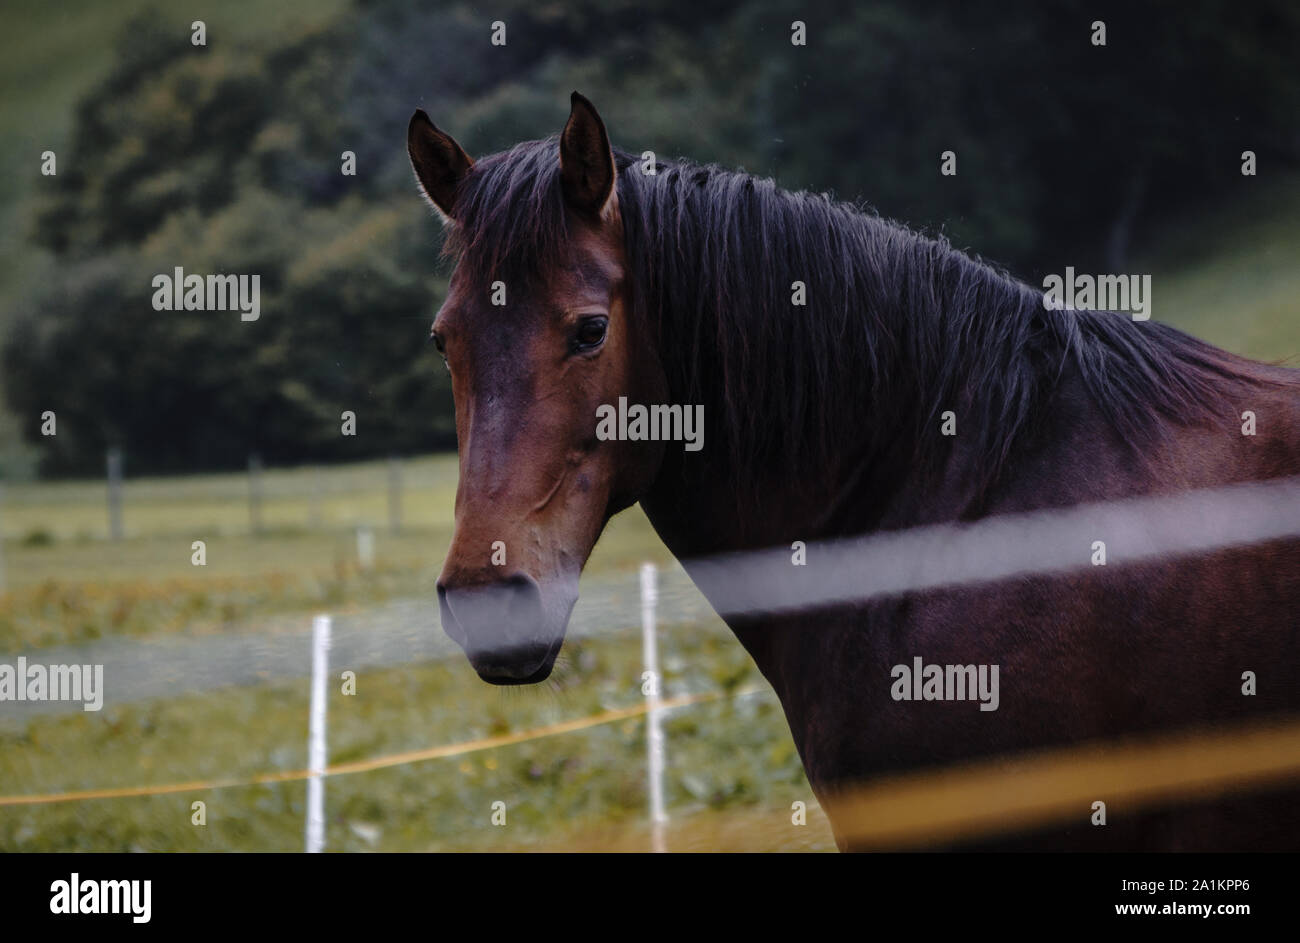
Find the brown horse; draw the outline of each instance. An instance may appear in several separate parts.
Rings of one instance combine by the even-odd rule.
[[[779,191],[771,181],[684,162],[649,164],[613,151],[595,108],[576,92],[563,134],[476,161],[418,110],[409,124],[408,149],[422,193],[444,218],[456,267],[432,334],[451,371],[460,455],[454,536],[438,586],[442,623],[484,681],[519,685],[546,679],[560,648],[584,563],[610,516],[639,501],[661,537],[714,602],[726,591],[699,558],[1101,502],[1300,474],[1300,381],[1294,371],[1241,359],[1158,323],[1107,312],[1049,309],[1041,293],[945,244],[816,195]],[[873,777],[1010,753],[1300,712],[1300,541],[1293,537],[1178,556],[912,591],[779,613],[742,611],[729,597],[724,616],[780,698],[811,784],[824,802]],[[1092,825],[1085,805],[1071,826],[1025,833],[997,847],[1132,849],[1297,847],[1297,798],[1276,788],[1130,814],[1117,808],[1106,828]],[[966,702],[895,697],[899,666],[1000,666],[1001,692],[995,711]],[[709,428],[702,444],[599,434],[601,411],[619,403],[702,408]],[[850,827],[831,816],[841,847],[855,847]],[[1243,694],[1244,671],[1258,674],[1258,692]]]

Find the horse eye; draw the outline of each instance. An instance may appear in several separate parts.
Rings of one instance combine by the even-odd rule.
[[[581,351],[594,349],[600,345],[605,339],[607,331],[608,319],[604,317],[589,317],[580,322],[575,333],[573,344],[575,350]]]
[[[450,374],[450,367],[446,356],[444,339],[436,332],[431,332],[430,338],[438,352],[444,365],[445,370]]]

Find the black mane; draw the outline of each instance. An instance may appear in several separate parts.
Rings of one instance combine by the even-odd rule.
[[[995,480],[1020,435],[1038,416],[1064,370],[1075,367],[1101,411],[1125,440],[1137,443],[1160,431],[1159,416],[1183,423],[1220,420],[1208,404],[1220,401],[1224,378],[1241,378],[1232,357],[1172,328],[1114,313],[1044,309],[1041,292],[948,245],[819,194],[779,190],[771,180],[682,161],[658,165],[656,174],[644,174],[639,159],[620,153],[618,194],[638,316],[650,318],[675,401],[705,404],[710,441],[736,469],[771,463],[806,469],[879,453],[901,441],[916,451],[903,457],[915,475],[939,471],[951,442],[938,435],[942,412],[957,414],[958,433],[977,455],[973,486],[979,491]],[[449,249],[472,280],[535,280],[563,261],[570,230],[560,188],[557,140],[527,142],[479,161],[460,189]],[[806,307],[790,303],[795,279],[806,284]]]

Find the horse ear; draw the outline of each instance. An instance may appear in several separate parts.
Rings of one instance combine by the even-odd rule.
[[[453,138],[437,128],[423,110],[417,109],[410,120],[408,127],[408,152],[420,189],[427,200],[448,220],[453,218],[452,210],[456,188],[473,165],[473,161]]]
[[[616,169],[605,127],[594,106],[583,96],[574,90],[571,97],[571,112],[560,140],[561,177],[565,198],[573,208],[585,214],[599,218],[605,216],[614,205]]]

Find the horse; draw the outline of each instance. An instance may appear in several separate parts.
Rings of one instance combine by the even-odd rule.
[[[991,264],[827,195],[784,191],[771,180],[682,160],[651,162],[614,149],[596,107],[575,91],[562,133],[476,160],[418,109],[409,122],[407,148],[420,192],[445,223],[445,252],[455,263],[431,336],[450,372],[459,455],[453,538],[436,587],[442,625],[485,683],[527,685],[547,679],[562,643],[584,564],[609,518],[638,502],[660,537],[712,602],[725,592],[702,559],[891,533],[1296,476],[1300,471],[1300,381],[1295,370],[1241,358],[1156,321],[1044,304],[1044,295]],[[981,759],[1300,713],[1300,540],[1290,537],[1143,561],[916,589],[775,613],[727,606],[722,616],[778,695],[810,784],[842,850],[861,850],[850,821],[833,810],[854,789],[883,775],[936,771]],[[922,848],[1157,850],[1295,847],[1300,838],[1295,787],[1276,783],[1246,795],[1216,795],[1144,809],[1113,809],[1110,824],[1098,828],[1085,806],[1072,818],[966,841],[932,840]],[[1001,694],[995,711],[958,701],[891,697],[899,665],[1000,666]],[[691,451],[667,436],[601,435],[599,416],[618,402],[702,409],[708,424],[702,447]],[[1258,691],[1242,694],[1245,670],[1258,672]],[[1255,435],[1243,434],[1243,412],[1254,415]]]

